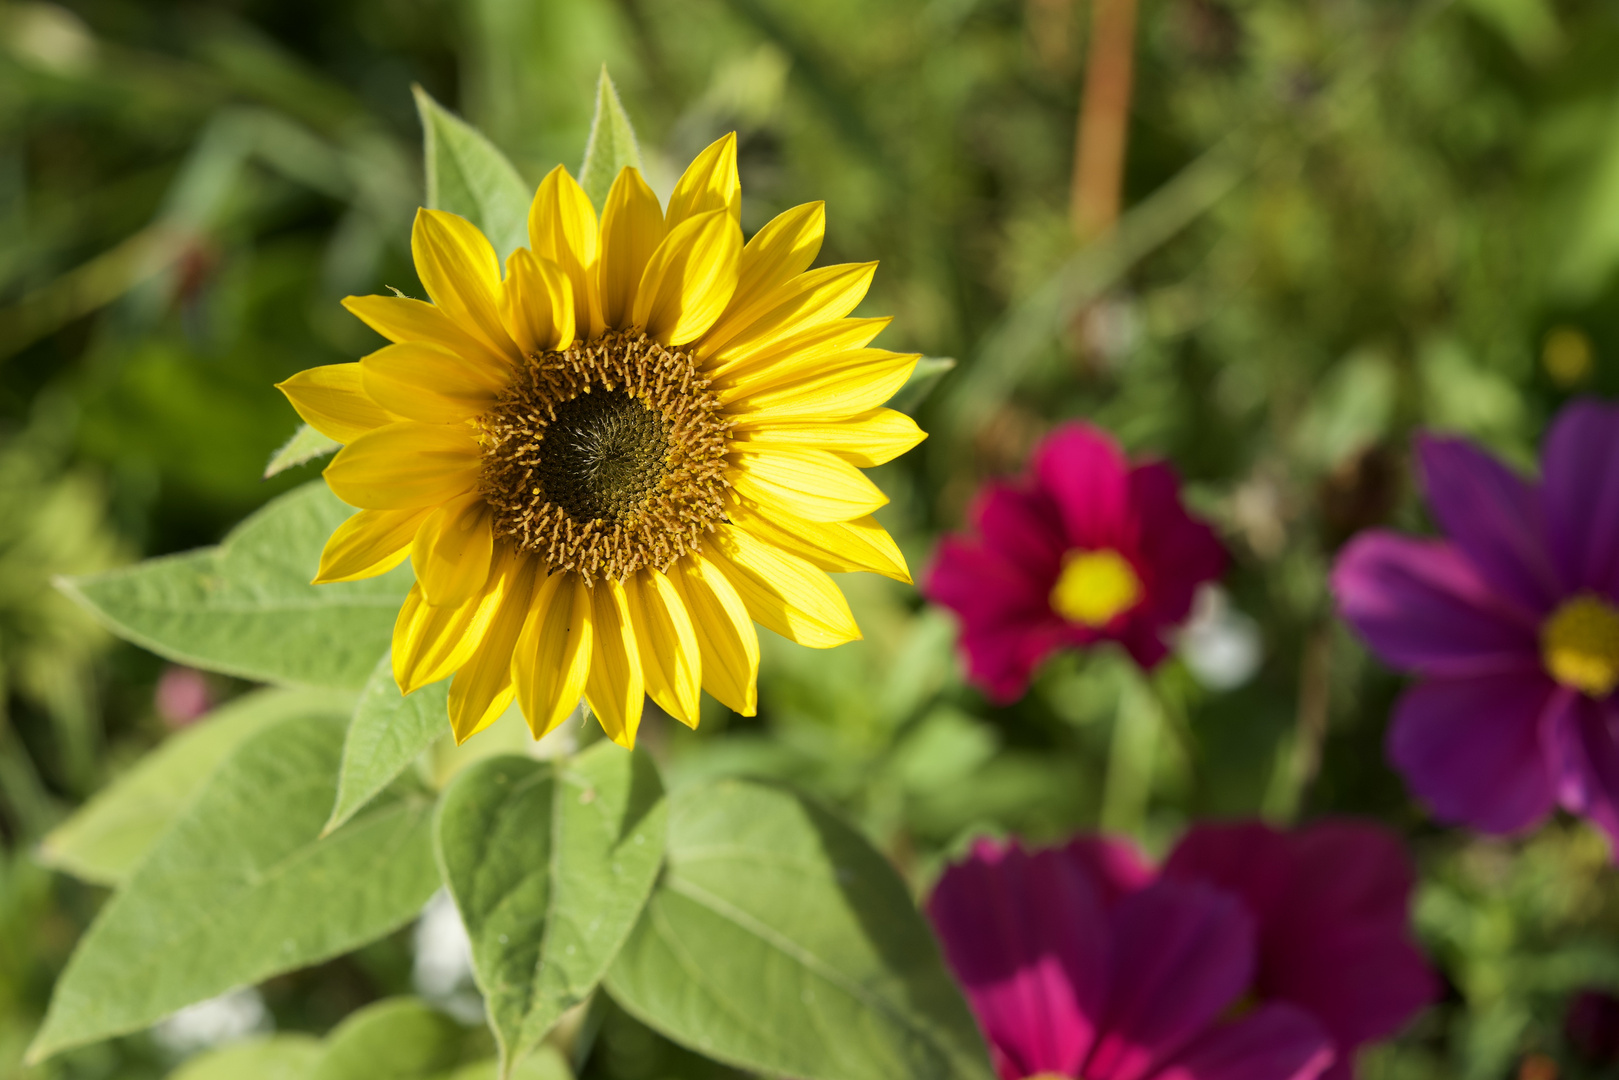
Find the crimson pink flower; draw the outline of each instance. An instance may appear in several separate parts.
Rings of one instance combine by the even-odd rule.
[[[999,702],[1011,701],[1023,692],[1036,666],[1053,651],[1111,640],[1120,643],[1143,668],[1152,668],[1168,654],[1164,632],[1187,618],[1198,585],[1222,574],[1226,553],[1209,527],[1185,513],[1175,472],[1161,461],[1131,466],[1109,435],[1089,425],[1071,424],[1059,428],[1036,448],[1028,476],[1014,483],[990,483],[980,494],[969,515],[977,535],[945,538],[924,580],[924,593],[931,599],[956,611],[962,622],[961,642],[973,681]]]
[[[929,903],[930,915],[982,1028],[1003,1080],[1043,1076],[1097,1080],[1305,1080],[1352,1077],[1356,1047],[1392,1033],[1435,996],[1435,980],[1407,935],[1410,868],[1397,842],[1377,828],[1349,823],[1328,823],[1287,835],[1258,824],[1195,828],[1157,872],[1128,843],[1086,835],[1058,849],[1027,852],[1019,845],[979,841],[969,859],[946,870]]]
[[[1388,754],[1407,782],[1438,818],[1492,833],[1512,833],[1538,824],[1557,805],[1590,818],[1619,840],[1619,624],[1619,407],[1581,400],[1563,409],[1546,438],[1540,481],[1527,480],[1462,439],[1424,436],[1417,445],[1427,502],[1446,539],[1416,539],[1378,530],[1359,536],[1340,555],[1331,580],[1340,612],[1381,659],[1420,677],[1396,706],[1388,738]]]

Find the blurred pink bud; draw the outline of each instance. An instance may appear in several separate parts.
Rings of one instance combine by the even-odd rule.
[[[1565,1034],[1572,1048],[1588,1063],[1605,1065],[1619,1062],[1619,999],[1607,992],[1589,989],[1578,992],[1571,1001],[1565,1019]]]
[[[213,703],[213,694],[206,678],[201,672],[186,667],[170,666],[162,673],[154,692],[154,708],[167,725],[173,728],[180,728],[188,725],[209,711]]]

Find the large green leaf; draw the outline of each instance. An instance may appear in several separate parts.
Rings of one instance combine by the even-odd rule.
[[[333,797],[346,717],[330,713],[292,718],[263,730],[235,750],[99,914],[67,965],[29,1055],[36,1061],[62,1049],[144,1027],[186,1005],[339,954],[391,931],[414,917],[439,884],[431,847],[431,802],[416,793],[400,793],[376,805],[329,838],[318,839]]]
[[[422,1080],[442,1074],[458,1063],[466,1033],[456,1022],[417,999],[398,998],[378,1002],[354,1013],[328,1035],[326,1051],[306,1080]]]
[[[516,248],[528,244],[527,217],[533,192],[503,153],[480,132],[438,104],[424,89],[415,85],[414,92],[424,134],[424,157],[428,207],[462,215],[480,229],[495,247],[502,260]]]
[[[604,64],[598,80],[596,108],[580,173],[580,185],[600,213],[613,182],[625,166],[642,169],[642,161],[634,131]]]
[[[352,694],[323,690],[261,690],[238,698],[168,739],[43,839],[37,854],[42,862],[94,883],[113,884],[123,881],[224,758],[242,741],[271,724],[299,715],[344,715],[353,704]]]
[[[971,1015],[943,965],[931,934],[898,875],[866,840],[828,812],[791,793],[756,782],[731,780],[683,788],[671,798],[667,868],[644,914],[607,977],[606,988],[625,1009],[665,1035],[705,1055],[752,1070],[815,1080],[989,1080],[993,1074]]]
[[[634,925],[656,878],[664,847],[666,806],[656,768],[643,752],[630,753],[604,741],[570,761],[548,762],[513,756],[495,757],[465,770],[446,790],[437,820],[436,837],[442,871],[471,938],[475,971],[504,1060],[518,1058],[544,1036],[564,1010],[584,999],[594,989]]]
[[[359,699],[345,739],[335,802],[325,830],[333,832],[386,788],[439,737],[450,731],[447,709],[448,679],[424,688],[407,697],[400,693],[392,672],[391,657],[386,653],[377,665]]]
[[[155,559],[99,575],[63,580],[60,587],[98,616],[118,635],[178,662],[259,681],[359,691],[388,645],[397,612],[412,581],[408,565],[371,580],[318,586],[311,584],[327,536],[353,512],[317,480],[272,501],[237,527],[219,547]]]
[[[310,1073],[323,1054],[322,1042],[311,1036],[296,1034],[283,1034],[232,1045],[197,1056],[170,1075],[169,1080],[309,1080]]]

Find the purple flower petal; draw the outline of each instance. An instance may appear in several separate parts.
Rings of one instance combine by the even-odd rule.
[[[1341,613],[1380,658],[1395,667],[1431,675],[1457,676],[1540,669],[1537,618],[1491,591],[1456,547],[1444,542],[1414,540],[1380,530],[1359,535],[1342,551],[1333,570],[1331,585]]]
[[[1334,1057],[1329,1038],[1316,1021],[1301,1009],[1283,1004],[1266,1004],[1235,1023],[1221,1026],[1196,1041],[1180,1058],[1156,1074],[1153,1080],[1312,1080],[1323,1075]]]
[[[1421,436],[1416,443],[1429,507],[1449,539],[1466,555],[1491,587],[1531,612],[1544,614],[1556,605],[1563,591],[1551,558],[1540,498],[1534,486],[1470,443],[1462,439]]]
[[[1033,463],[1034,473],[1042,487],[1050,493],[1060,512],[1069,545],[1089,549],[1124,548],[1131,537],[1131,527],[1127,462],[1117,445],[1101,431],[1084,425],[1070,424],[1059,428],[1040,445]]]
[[[1611,696],[1599,702],[1568,688],[1558,688],[1544,729],[1553,769],[1558,781],[1560,801],[1566,810],[1588,818],[1604,830],[1619,849],[1619,696]]]
[[[1253,920],[1235,896],[1203,885],[1161,880],[1121,900],[1111,916],[1110,990],[1106,1016],[1096,1048],[1081,1072],[1088,1080],[1136,1080],[1151,1074],[1154,1066],[1174,1056],[1240,997],[1252,978],[1255,952]]]
[[[1428,804],[1436,817],[1491,833],[1512,833],[1540,822],[1553,807],[1554,793],[1540,739],[1542,719],[1555,686],[1542,675],[1510,674],[1422,683],[1408,689],[1397,704],[1388,739],[1388,754],[1418,797]]]
[[[1092,834],[1079,834],[1060,849],[1063,856],[1079,866],[1095,885],[1104,908],[1110,910],[1120,901],[1150,884],[1157,876],[1156,871],[1130,840]]]
[[[1164,874],[1183,880],[1204,880],[1242,895],[1259,922],[1259,964],[1254,990],[1262,1000],[1289,1001],[1307,1010],[1331,1033],[1343,1063],[1350,1062],[1355,1047],[1396,1031],[1433,999],[1438,987],[1428,965],[1410,940],[1408,925],[1413,872],[1399,839],[1376,825],[1330,820],[1286,835],[1260,823],[1197,826],[1183,838],[1165,864]]]
[[[1004,1079],[1016,1080],[1047,1071],[1074,1076],[1093,1044],[1107,986],[1105,919],[1095,890],[1082,868],[1053,850],[1028,854],[1015,844],[1005,847],[983,841],[966,862],[947,869],[930,899],[927,911],[944,945],[945,955],[964,988],[987,1039],[995,1049]]]
[[[1619,407],[1582,399],[1563,408],[1545,441],[1542,464],[1544,505],[1552,552],[1569,591],[1594,590],[1619,599]]]

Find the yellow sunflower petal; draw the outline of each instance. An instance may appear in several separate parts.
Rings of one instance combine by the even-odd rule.
[[[538,559],[518,553],[512,545],[502,545],[493,573],[503,578],[503,598],[482,642],[467,662],[456,672],[449,691],[448,708],[453,733],[458,744],[492,724],[508,707],[516,693],[512,673],[514,652],[528,614],[538,570]]]
[[[774,449],[764,450],[733,449],[727,460],[732,466],[729,476],[738,493],[769,510],[778,507],[811,521],[831,522],[860,519],[888,502],[887,498],[861,471],[827,451],[807,449]]]
[[[736,136],[734,132],[721,137],[702,151],[683,173],[671,194],[665,220],[666,228],[671,231],[681,224],[699,215],[716,210],[727,210],[733,221],[740,222],[741,187],[737,168]]]
[[[411,554],[416,577],[428,603],[441,606],[459,604],[484,587],[490,576],[494,547],[491,510],[481,494],[475,491],[438,507],[425,520],[413,542]]]
[[[587,589],[591,596],[592,656],[585,692],[586,699],[610,739],[627,749],[633,749],[645,701],[644,680],[639,652],[623,586],[619,582],[607,581]]]
[[[766,372],[797,370],[811,370],[831,356],[863,348],[892,322],[890,317],[876,318],[846,318],[813,325],[780,339],[764,344],[756,351],[726,351],[727,361],[711,363],[705,368],[715,389],[728,388]]]
[[[276,385],[288,399],[303,420],[322,434],[341,443],[348,443],[366,432],[396,421],[398,417],[392,415],[364,391],[361,364],[343,363],[306,369]]]
[[[589,673],[593,648],[589,590],[578,575],[569,571],[549,575],[540,583],[512,661],[518,700],[534,738],[541,738],[563,721],[581,700]]]
[[[900,354],[878,349],[860,349],[826,358],[811,371],[796,370],[779,378],[767,371],[754,378],[740,380],[716,394],[740,430],[791,421],[846,419],[879,408],[905,384],[920,358],[919,354]]]
[[[431,344],[418,342],[389,345],[361,359],[362,383],[367,395],[389,411],[408,419],[437,424],[447,424],[470,419],[488,410],[512,379],[512,369],[508,364],[498,368]]]
[[[886,463],[912,449],[927,437],[909,416],[892,409],[880,408],[844,420],[788,422],[737,430],[733,446],[737,448],[791,447],[799,446],[828,450],[861,469]]]
[[[699,646],[702,686],[712,697],[741,715],[751,716],[757,713],[758,636],[742,599],[718,566],[694,551],[673,563],[666,576],[689,613]]]
[[[609,329],[626,329],[630,326],[638,287],[651,256],[665,236],[663,212],[655,195],[635,168],[626,165],[620,172],[607,196],[602,219],[601,257],[598,267],[598,283],[604,322]]]
[[[710,331],[704,343],[709,349],[716,349],[766,314],[779,302],[775,296],[776,290],[794,277],[808,269],[818,253],[824,236],[825,224],[824,202],[813,202],[789,209],[770,221],[744,245],[739,261],[737,291],[725,314]]]
[[[601,333],[600,300],[595,288],[595,269],[599,242],[597,217],[588,197],[564,167],[559,165],[548,174],[539,186],[530,208],[528,223],[530,246],[535,256],[554,262],[571,281],[577,337],[589,339]]]
[[[393,633],[392,666],[397,685],[404,695],[445,678],[466,663],[481,643],[502,601],[506,581],[493,576],[482,590],[460,604],[439,606],[427,603],[420,584],[413,586],[400,610]]]
[[[473,489],[480,475],[481,451],[469,427],[426,424],[404,420],[362,434],[340,451],[323,473],[333,492],[350,505],[371,509],[402,509],[435,506]]]
[[[423,208],[418,211],[412,233],[412,253],[418,275],[434,304],[470,335],[500,354],[516,361],[518,352],[498,314],[498,299],[501,293],[500,265],[494,249],[481,232],[466,219],[451,213]]]
[[[441,346],[457,354],[494,366],[509,365],[510,357],[461,329],[454,320],[432,304],[409,297],[371,295],[346,297],[342,302],[344,307],[383,336],[396,343],[419,342]]]
[[[700,716],[701,665],[700,647],[688,612],[678,593],[665,575],[651,568],[644,568],[623,582],[639,651],[647,693],[669,714],[690,728],[697,728]]]
[[[815,269],[799,275],[770,293],[758,303],[764,314],[723,341],[702,342],[695,355],[708,366],[722,366],[741,353],[754,353],[784,338],[813,326],[844,318],[860,303],[868,289],[877,264],[841,264]]]
[[[637,289],[632,322],[662,344],[678,346],[693,341],[707,331],[724,310],[736,287],[736,269],[741,247],[740,226],[726,211],[718,210],[690,218],[670,231],[651,255]]]
[[[312,583],[323,584],[364,579],[382,574],[399,565],[409,555],[414,536],[433,509],[425,508],[394,510],[360,510],[338,526],[324,546],[318,572]]]
[[[797,556],[780,549],[735,526],[723,524],[714,529],[711,554],[714,561],[736,589],[753,620],[792,641],[813,648],[830,648],[863,637],[839,588],[826,573]]]
[[[526,248],[518,248],[508,257],[506,277],[501,295],[500,312],[504,323],[524,355],[566,348],[573,341],[575,334],[572,280],[552,261],[538,257]]]
[[[912,582],[904,557],[890,535],[870,516],[847,522],[812,522],[775,508],[768,515],[750,501],[738,498],[727,508],[727,516],[733,524],[766,542],[803,558],[823,570],[835,573],[864,571],[877,573],[907,584]]]

